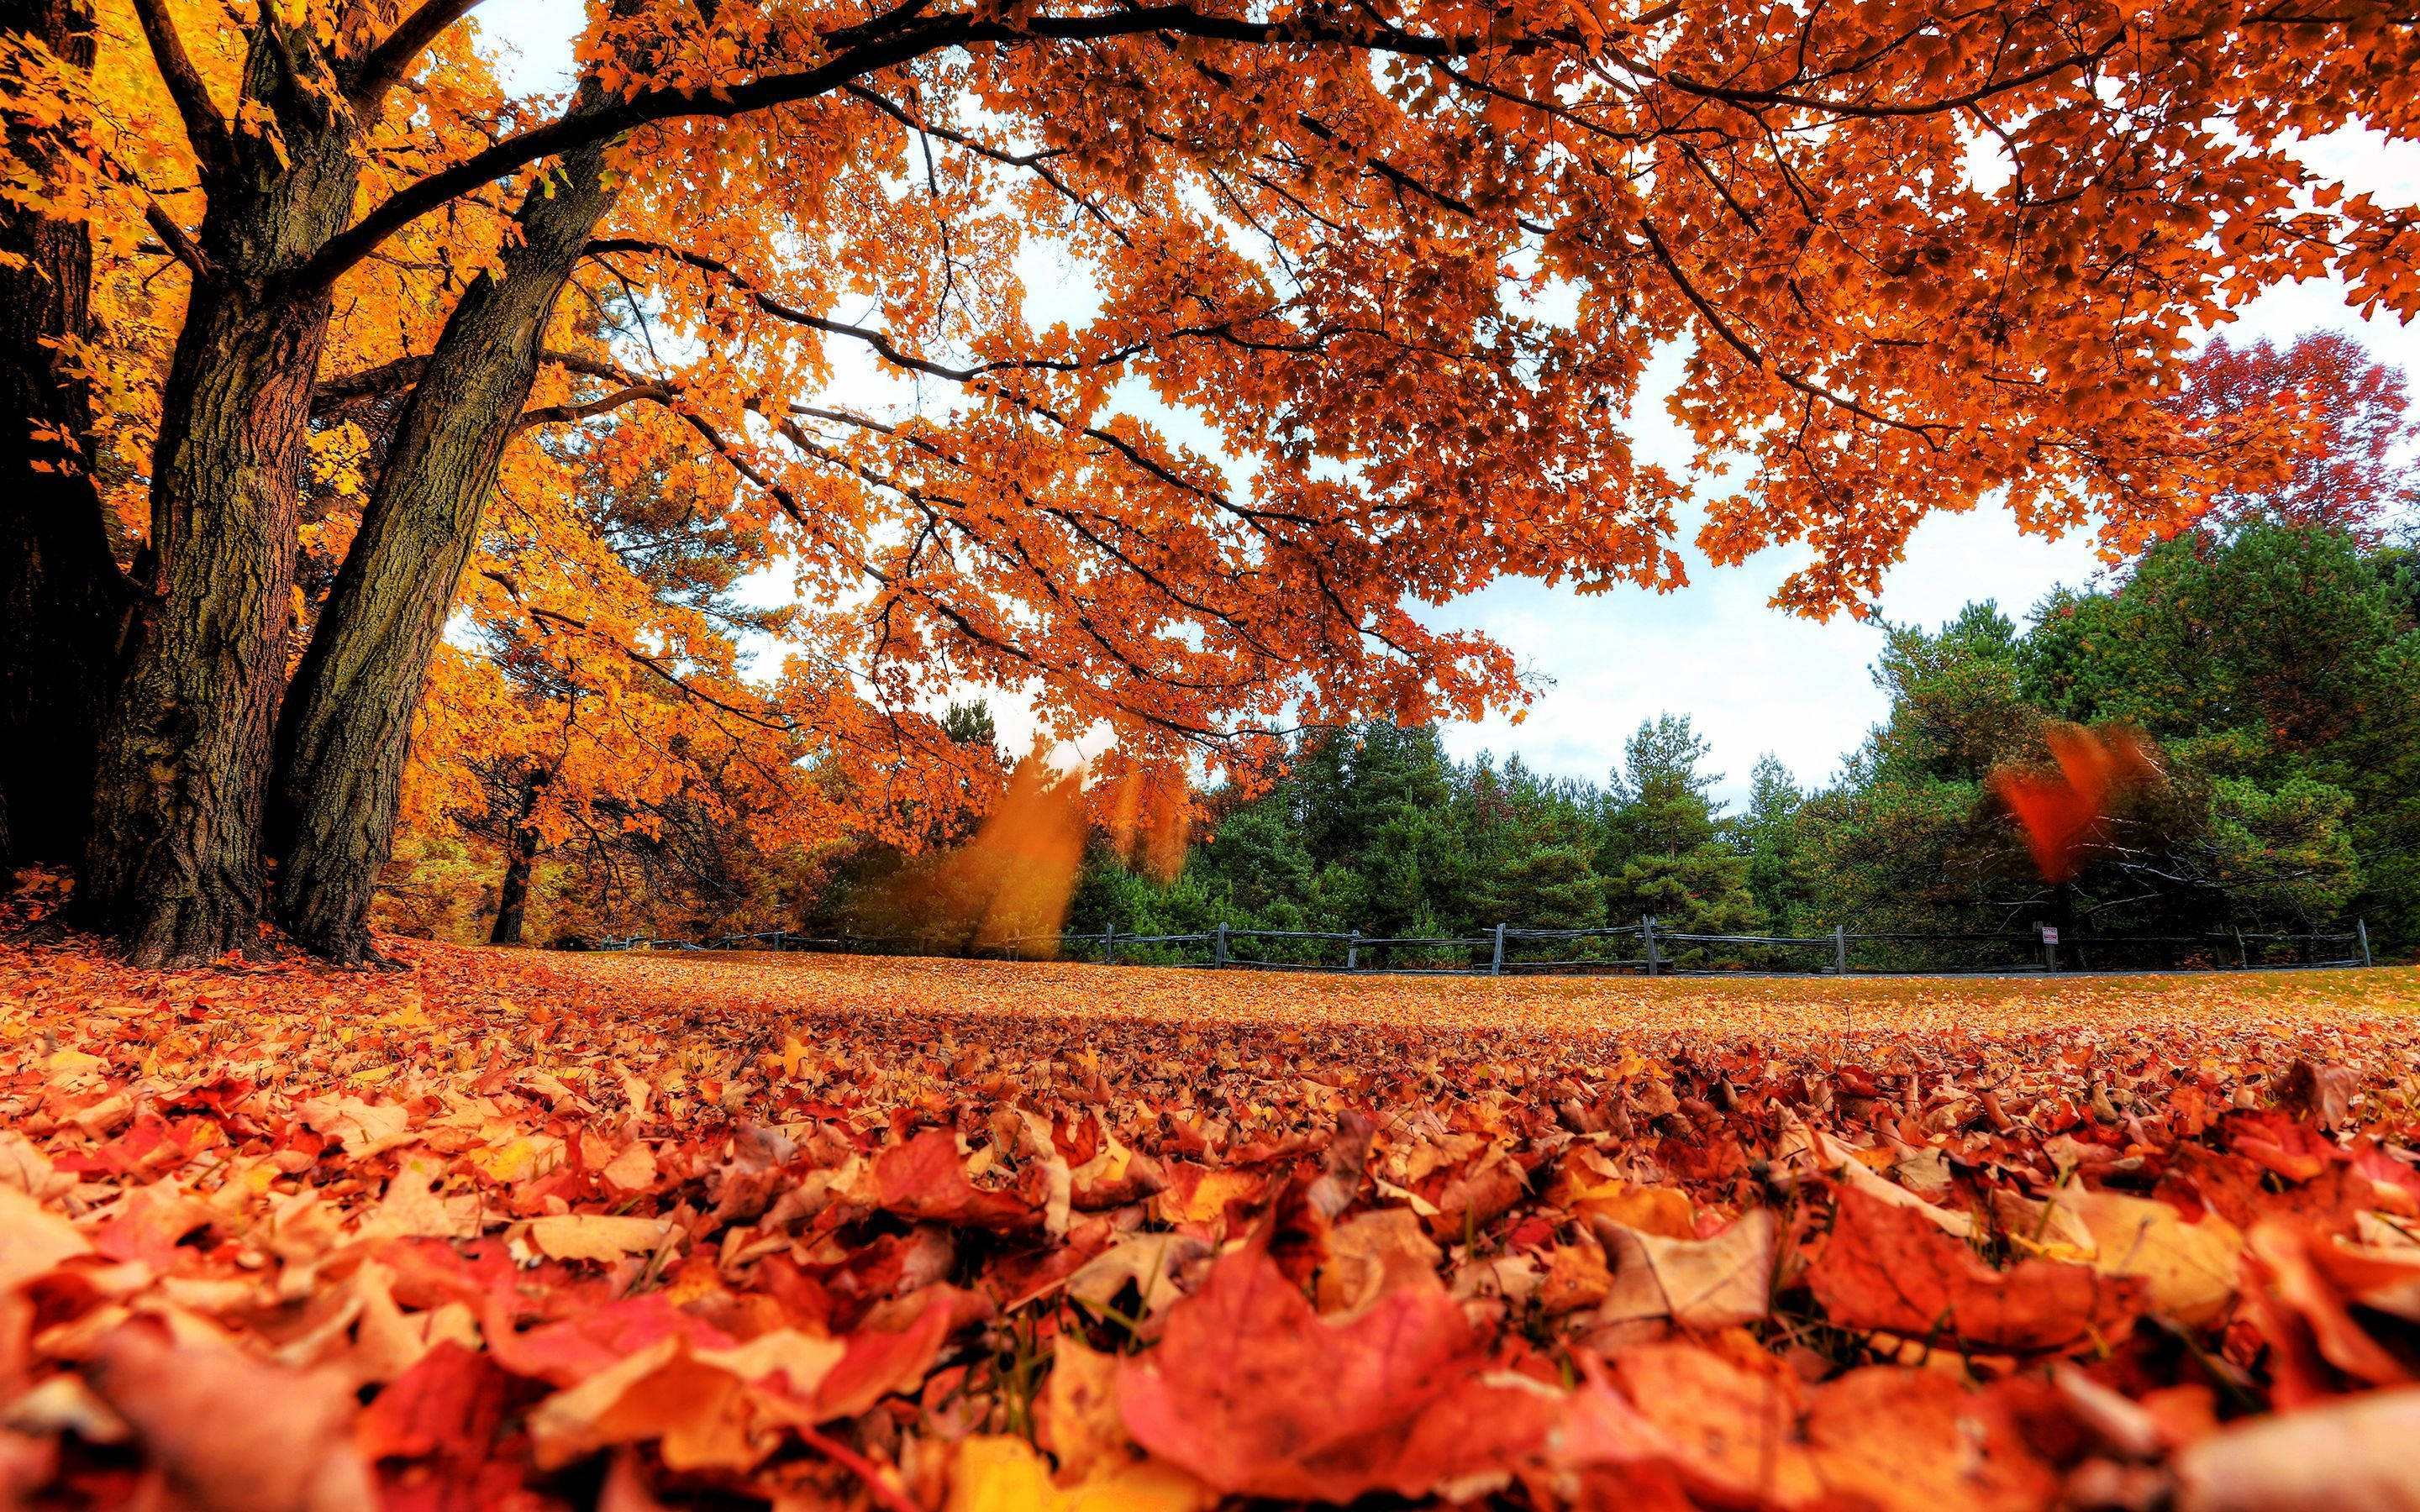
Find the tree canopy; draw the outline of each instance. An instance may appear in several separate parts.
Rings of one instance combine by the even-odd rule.
[[[836,782],[952,769],[927,691],[962,683],[1027,689],[1047,729],[1108,727],[1137,760],[1249,763],[1285,727],[1466,716],[1522,695],[1499,646],[1425,626],[1414,609],[1512,574],[1593,587],[1680,583],[1675,511],[1691,483],[1638,457],[1626,427],[1654,350],[1690,348],[1674,409],[1709,471],[1743,459],[1699,541],[1722,564],[1780,541],[1809,551],[1779,600],[1811,613],[1864,604],[1922,516],[2003,492],[2027,530],[2093,527],[2120,553],[2178,526],[2227,477],[2285,475],[2294,426],[2212,424],[2177,396],[2187,338],[2275,281],[2334,274],[2370,310],[2420,309],[2408,217],[2345,193],[2294,147],[2342,126],[2412,135],[2414,31],[2391,6],[1752,7],[1692,0],[1626,15],[1583,4],[882,6],[599,0],[564,100],[509,98],[473,41],[477,0],[318,0],[279,8],[190,0],[19,0],[0,76],[11,257],[73,299],[40,309],[4,354],[33,404],[8,464],[49,492],[10,505],[11,595],[41,628],[10,642],[8,731],[86,729],[42,770],[11,771],[10,810],[90,814],[42,840],[82,856],[81,905],[147,961],[195,960],[253,939],[264,908],[306,946],[352,960],[401,804],[412,725],[446,625],[461,612],[591,644],[726,730],[776,725]],[[586,500],[597,478],[667,491],[717,548],[790,577],[787,671],[741,684],[730,633]],[[1080,319],[1029,319],[1026,269],[1060,257],[1094,298]]]

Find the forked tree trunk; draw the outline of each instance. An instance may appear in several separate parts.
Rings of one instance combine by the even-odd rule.
[[[545,331],[558,296],[615,193],[602,169],[607,149],[600,145],[567,155],[548,190],[533,189],[518,216],[520,242],[506,254],[502,276],[482,277],[461,298],[404,408],[380,477],[288,694],[279,724],[271,844],[282,859],[275,904],[279,920],[301,944],[340,962],[356,962],[373,955],[366,921],[378,877],[388,856],[414,715],[428,665],[478,535],[481,511],[530,393]]]
[[[171,371],[155,459],[153,538],[162,562],[158,601],[142,630],[103,739],[83,899],[99,923],[118,934],[138,965],[207,961],[257,936],[262,881],[259,823],[272,724],[287,653],[304,423],[329,308],[325,296],[298,301],[248,289],[197,292]]]
[[[90,815],[95,743],[115,680],[118,642],[132,598],[116,560],[91,472],[89,386],[63,359],[58,344],[86,335],[92,256],[87,228],[0,205],[0,874],[21,864],[74,862],[82,850]],[[0,30],[39,39],[72,68],[89,69],[95,51],[91,17],[83,0],[0,0]],[[54,149],[45,142],[12,143],[24,158],[39,162]]]
[[[98,924],[117,934],[138,965],[201,962],[256,940],[262,885],[260,823],[273,721],[287,660],[300,486],[311,393],[331,313],[328,290],[299,285],[294,272],[350,215],[357,172],[349,116],[334,102],[310,33],[270,19],[255,34],[241,98],[275,102],[277,132],[244,130],[227,134],[228,169],[211,175],[199,247],[210,274],[196,279],[164,387],[152,478],[153,599],[138,628],[123,683],[104,725],[80,903]]]

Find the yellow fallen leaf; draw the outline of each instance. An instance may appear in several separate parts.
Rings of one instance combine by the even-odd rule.
[[[628,1254],[651,1252],[661,1240],[665,1226],[654,1218],[581,1213],[544,1215],[530,1221],[530,1238],[539,1250],[556,1259],[584,1259],[610,1264]]]
[[[1129,1236],[1086,1263],[1068,1279],[1066,1289],[1069,1296],[1097,1305],[1108,1304],[1131,1282],[1137,1289],[1139,1317],[1147,1317],[1182,1296],[1173,1277],[1185,1265],[1211,1254],[1211,1245],[1198,1238],[1170,1231]]]
[[[1095,1464],[1114,1461],[1128,1455],[1132,1442],[1117,1408],[1115,1388],[1120,1355],[1093,1350],[1071,1333],[1063,1332],[1054,1338],[1052,1368],[1035,1406],[1036,1441],[1052,1453],[1064,1475],[1080,1480]]]
[[[468,1153],[465,1158],[471,1165],[499,1183],[510,1184],[537,1177],[553,1168],[563,1159],[563,1142],[549,1135],[520,1135]]]
[[[1187,1473],[1158,1461],[1104,1463],[1078,1484],[1063,1488],[1054,1484],[1040,1455],[1023,1439],[1006,1435],[973,1435],[959,1443],[947,1505],[950,1512],[1196,1512],[1215,1504],[1218,1497]]]
[[[2020,1250],[2052,1258],[2079,1260],[2108,1275],[2141,1277],[2154,1310],[2191,1326],[2214,1322],[2235,1299],[2243,1236],[2230,1222],[2211,1211],[2197,1223],[2186,1223],[2179,1211],[2164,1202],[2069,1185],[2038,1202],[2006,1191],[1995,1196],[1995,1211],[2003,1228]]]
[[[1360,1213],[1334,1227],[1328,1236],[1329,1257],[1317,1278],[1316,1303],[1323,1314],[1355,1314],[1387,1293],[1404,1286],[1440,1287],[1437,1271],[1444,1256],[1425,1231],[1416,1208],[1394,1207]]]
[[[1153,1200],[1160,1220],[1171,1224],[1186,1222],[1208,1223],[1221,1218],[1228,1201],[1254,1196],[1263,1185],[1260,1179],[1245,1171],[1218,1169],[1204,1173],[1187,1196],[1180,1198],[1174,1186],[1156,1194]]]
[[[9,1290],[23,1282],[45,1273],[66,1258],[88,1252],[89,1246],[84,1237],[66,1217],[43,1208],[36,1199],[12,1185],[0,1184],[0,1291]]]
[[[107,1062],[103,1057],[72,1049],[62,1049],[47,1057],[46,1069],[53,1077],[65,1077],[106,1068]]]

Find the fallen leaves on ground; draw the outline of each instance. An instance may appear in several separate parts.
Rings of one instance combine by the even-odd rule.
[[[0,948],[0,1505],[295,1508],[1126,1508],[1190,1512],[1255,1501],[1653,1509],[2408,1508],[2420,1365],[2420,1178],[2412,1150],[2420,983],[2411,971],[2133,982],[1396,982],[904,961],[565,960],[393,943],[404,971],[353,975],[281,963],[144,975],[70,942]]]

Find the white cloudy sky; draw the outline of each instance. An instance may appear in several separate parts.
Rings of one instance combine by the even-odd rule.
[[[1630,588],[1590,597],[1526,581],[1508,582],[1426,611],[1433,625],[1481,630],[1508,647],[1545,686],[1517,728],[1503,717],[1448,728],[1448,744],[1459,755],[1513,753],[1549,773],[1603,779],[1628,732],[1661,712],[1686,713],[1711,743],[1724,797],[1744,797],[1748,768],[1761,752],[1773,751],[1806,782],[1821,782],[1885,709],[1868,670],[1883,637],[1879,626],[1842,619],[1817,625],[1772,610],[1765,602],[1799,560],[1789,550],[1770,551],[1739,567],[1714,570],[1687,543],[1698,522],[1681,522],[1692,585],[1663,596]],[[1972,600],[1994,600],[2014,619],[2055,586],[2086,582],[2100,566],[2086,538],[2049,541],[2021,534],[2005,511],[1987,507],[1964,516],[1935,516],[1916,532],[1905,561],[1887,575],[1879,608],[1887,621],[1934,625]],[[2347,331],[2420,380],[2420,332],[2387,318],[2362,320],[2330,284],[2274,288],[2244,308],[2229,338],[2287,337],[2319,327]],[[517,88],[536,93],[568,85],[570,36],[582,8],[578,0],[487,0],[477,13]],[[2313,164],[2387,203],[2420,204],[2420,150],[2352,136],[2313,145]],[[1033,258],[1026,272],[1037,319],[1080,315],[1091,294],[1050,258]],[[1686,471],[1691,447],[1662,413],[1659,388],[1642,401],[1637,440],[1641,456]],[[1024,735],[1013,698],[993,697],[1006,738]],[[1668,386],[1677,376],[1677,353],[1666,352],[1651,372]]]

